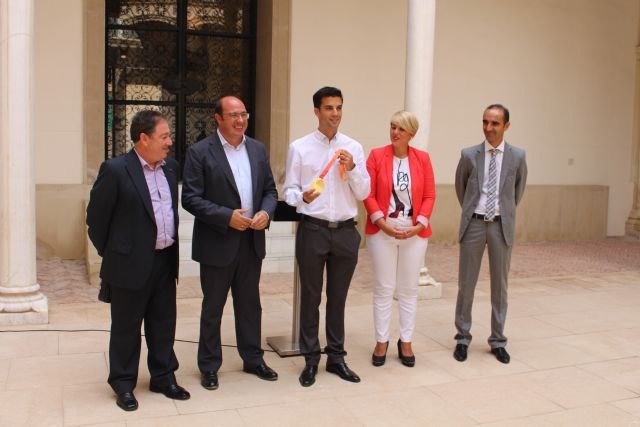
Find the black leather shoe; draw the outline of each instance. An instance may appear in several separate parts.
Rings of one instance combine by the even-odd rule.
[[[373,366],[379,367],[384,365],[386,361],[386,355],[388,348],[389,342],[387,341],[386,343],[385,354],[380,356],[376,355],[375,352],[372,355],[372,362]]]
[[[300,384],[304,387],[309,387],[315,383],[315,379],[318,369],[317,365],[306,365],[299,377]]]
[[[462,344],[457,344],[455,348],[455,350],[453,354],[455,360],[462,362],[466,360],[467,358],[467,353],[468,345]]]
[[[357,383],[361,381],[359,376],[356,373],[349,369],[345,362],[340,362],[336,363],[327,364],[326,367],[327,372],[333,373],[339,376],[341,379],[352,382]]]
[[[135,397],[132,392],[125,392],[117,395],[117,399],[116,402],[117,406],[126,411],[134,411],[138,409],[138,403]]]
[[[398,355],[401,360],[402,364],[408,367],[413,367],[415,364],[415,356],[407,356],[403,355],[401,345],[401,340],[399,339],[397,343],[398,351]]]
[[[160,393],[164,394],[168,398],[176,400],[189,400],[190,396],[189,392],[180,386],[175,383],[162,386],[151,384],[149,388],[151,392]]]
[[[205,389],[210,390],[216,390],[219,386],[217,373],[213,371],[206,371],[201,374],[201,384]]]
[[[276,381],[278,378],[278,374],[274,370],[269,367],[264,362],[252,368],[243,368],[244,372],[256,375],[258,378],[269,381]]]
[[[504,347],[497,347],[499,348],[495,348],[491,349],[491,352],[495,355],[496,359],[502,363],[507,364],[510,362],[510,356]]]

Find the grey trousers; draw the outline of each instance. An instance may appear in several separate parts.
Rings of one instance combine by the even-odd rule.
[[[455,338],[459,344],[469,345],[472,338],[470,331],[472,323],[472,308],[475,290],[485,247],[488,247],[490,274],[491,303],[492,307],[491,318],[491,334],[488,341],[491,348],[506,347],[507,337],[503,334],[507,311],[507,291],[512,247],[506,245],[502,232],[502,228],[499,222],[486,222],[481,219],[472,218],[460,244],[458,294],[455,315],[455,324],[457,332]]]
[[[359,245],[361,238],[354,224],[334,229],[315,224],[303,219],[299,225],[296,237],[296,257],[299,267],[301,287],[300,327],[300,349],[308,365],[317,365],[320,360],[321,350],[318,337],[319,325],[319,309],[322,295],[324,270],[326,266],[327,279],[326,284],[326,333],[327,345],[325,349],[328,358],[326,363],[338,363],[343,361],[346,354],[344,348],[345,334],[344,321],[345,305],[349,287],[357,262]]]

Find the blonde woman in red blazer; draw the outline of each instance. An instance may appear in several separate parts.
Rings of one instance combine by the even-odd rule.
[[[391,117],[390,136],[391,144],[372,150],[367,161],[367,167],[371,180],[371,193],[364,202],[367,212],[366,236],[368,249],[372,260],[374,275],[374,293],[373,298],[375,333],[377,342],[372,357],[373,366],[382,366],[385,362],[389,342],[391,313],[394,290],[398,297],[400,338],[397,343],[399,357],[403,365],[410,367],[415,366],[415,356],[411,346],[416,314],[419,272],[424,263],[431,227],[429,221],[435,201],[435,186],[432,166],[428,153],[409,146],[409,142],[416,134],[419,124],[414,114],[401,110]]]

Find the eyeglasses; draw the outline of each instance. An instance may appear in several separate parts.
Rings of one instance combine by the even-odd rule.
[[[246,112],[239,113],[236,112],[232,113],[224,113],[222,114],[230,117],[234,120],[241,118],[245,120],[250,118],[250,114]]]

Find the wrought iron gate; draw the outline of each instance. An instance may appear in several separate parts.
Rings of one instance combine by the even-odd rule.
[[[172,154],[183,166],[186,148],[214,131],[213,107],[215,100],[224,95],[234,95],[241,98],[249,111],[253,111],[255,86],[255,56],[256,0],[105,0],[106,7],[105,132],[105,159],[127,152],[133,145],[128,134],[130,121],[136,112],[147,108],[159,110],[168,118],[174,141]],[[250,121],[248,133],[253,135],[253,125]]]

